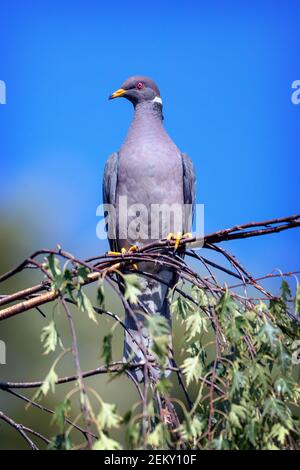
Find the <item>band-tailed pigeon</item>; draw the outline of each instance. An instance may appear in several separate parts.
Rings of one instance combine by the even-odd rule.
[[[143,76],[133,76],[124,82],[121,88],[112,94],[109,98],[125,97],[134,105],[134,116],[126,138],[118,153],[112,154],[106,162],[103,181],[103,202],[116,208],[115,215],[108,218],[110,248],[114,251],[128,250],[133,245],[140,246],[157,239],[167,238],[170,232],[190,233],[192,221],[192,214],[195,201],[195,174],[192,162],[186,154],[180,152],[163,127],[162,102],[158,88],[152,80]],[[136,323],[136,317],[145,325],[145,312],[150,315],[163,315],[171,325],[168,291],[177,280],[173,270],[150,263],[138,263],[138,269],[146,275],[139,275],[142,289],[138,305],[131,305],[135,319],[131,312],[126,312],[125,323],[129,334],[125,332],[124,353],[124,360],[138,362],[143,361],[144,356],[139,346],[141,340]],[[146,328],[143,326],[142,333],[145,349],[149,351],[151,344]],[[133,374],[140,382],[143,378],[143,370],[137,370]],[[167,365],[172,364],[172,354],[166,360]],[[165,216],[171,206],[170,217]],[[122,208],[126,199],[127,209]]]

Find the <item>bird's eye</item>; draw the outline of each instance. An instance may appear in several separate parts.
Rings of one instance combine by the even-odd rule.
[[[144,83],[142,82],[138,82],[136,86],[138,89],[142,89],[144,87]]]

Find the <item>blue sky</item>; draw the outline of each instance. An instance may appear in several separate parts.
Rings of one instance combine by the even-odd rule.
[[[191,156],[195,164],[198,177],[197,201],[205,204],[205,223],[207,232],[244,222],[283,216],[299,212],[299,149],[300,106],[291,104],[292,82],[300,77],[299,2],[243,1],[132,1],[128,2],[70,1],[0,1],[0,79],[5,81],[7,89],[7,105],[0,105],[0,210],[2,222],[8,219],[18,221],[21,230],[29,232],[32,224],[37,228],[35,244],[52,247],[57,243],[81,256],[87,256],[106,249],[106,244],[96,239],[96,207],[101,201],[101,181],[105,159],[121,145],[132,116],[131,105],[124,100],[108,101],[107,97],[129,76],[135,74],[149,75],[159,84],[164,102],[165,126],[177,145]],[[299,230],[278,235],[226,245],[255,273],[261,274],[276,268],[290,270],[299,268]]]

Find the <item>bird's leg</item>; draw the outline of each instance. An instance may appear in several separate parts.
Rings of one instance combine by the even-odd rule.
[[[171,232],[167,237],[167,240],[175,240],[174,251],[178,251],[177,250],[180,244],[181,240],[194,237],[193,236],[192,233],[189,232],[182,234],[182,232],[177,232],[176,236],[175,234]]]

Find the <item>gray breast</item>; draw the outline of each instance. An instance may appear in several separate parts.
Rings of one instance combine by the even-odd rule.
[[[120,202],[120,196],[127,197],[128,215],[128,226],[135,227],[133,222],[139,215],[142,232],[137,241],[133,239],[133,233],[129,234],[130,243],[145,241],[144,234],[148,231],[148,241],[158,238],[166,237],[170,231],[182,231],[180,226],[175,228],[172,211],[178,212],[174,205],[183,205],[183,176],[181,154],[167,135],[153,139],[149,133],[142,139],[129,138],[120,152],[117,192],[117,202]],[[171,212],[169,220],[165,220],[168,216],[168,205]],[[128,238],[125,232],[121,238]],[[117,214],[119,219],[122,214]]]

